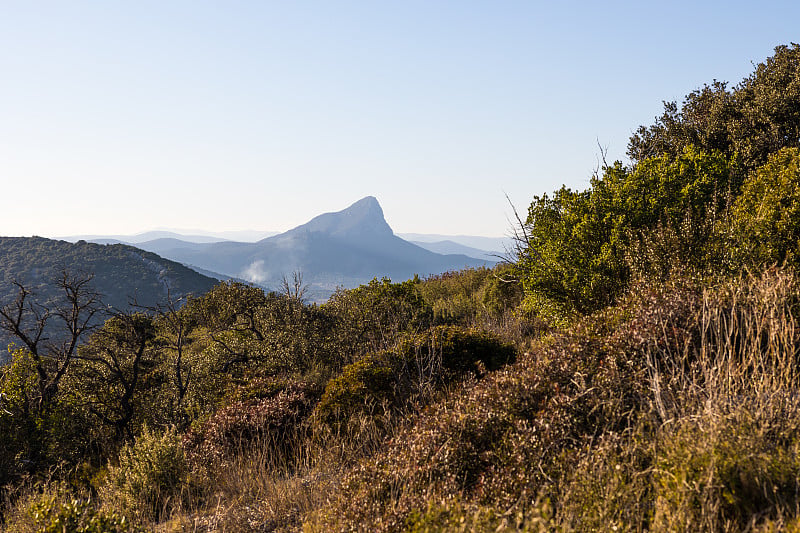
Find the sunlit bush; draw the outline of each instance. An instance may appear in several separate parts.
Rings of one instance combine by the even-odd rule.
[[[189,474],[189,466],[184,453],[180,436],[174,428],[161,432],[145,428],[133,443],[125,446],[119,453],[118,465],[109,467],[107,482],[100,490],[103,498],[115,507],[133,513],[142,521],[158,520],[169,510],[170,506],[179,507],[182,499],[187,497],[190,483]]]

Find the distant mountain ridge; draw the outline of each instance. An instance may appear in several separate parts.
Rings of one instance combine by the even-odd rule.
[[[497,251],[483,250],[463,245],[451,240],[446,240],[431,242],[412,241],[411,242],[416,245],[433,252],[441,254],[459,254],[478,259],[493,261],[497,261],[504,256],[504,252]]]
[[[432,245],[436,246],[438,243],[451,242],[469,249],[476,250],[493,255],[504,255],[506,251],[513,248],[514,243],[514,239],[510,237],[491,237],[463,235],[424,234],[416,233],[397,233],[401,238],[425,247]]]
[[[325,213],[315,217],[308,222],[283,233],[265,238],[255,243],[234,242],[192,243],[177,239],[157,239],[136,245],[201,271],[218,273],[221,278],[230,277],[243,279],[272,289],[280,287],[283,276],[290,277],[293,272],[301,272],[313,299],[323,301],[338,287],[350,288],[369,281],[375,277],[388,277],[395,280],[406,280],[417,274],[422,276],[471,267],[491,265],[496,262],[486,258],[477,258],[462,254],[442,254],[431,251],[396,236],[386,221],[381,207],[376,197],[368,196],[340,211]]]
[[[193,243],[207,243],[228,241],[245,242],[254,242],[279,233],[272,231],[254,231],[250,230],[218,232],[201,232],[197,230],[193,230],[188,233],[182,233],[170,230],[154,230],[131,235],[77,235],[60,237],[56,240],[64,240],[70,242],[75,242],[82,240],[103,244],[138,244],[159,239],[166,239],[170,238]]]

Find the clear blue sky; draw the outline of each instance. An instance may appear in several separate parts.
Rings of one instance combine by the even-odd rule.
[[[53,2],[0,0],[0,235],[45,235],[133,233],[159,227],[171,228],[286,230],[324,211],[339,210],[366,195],[377,196],[394,231],[499,236],[508,232],[510,212],[504,193],[524,212],[533,196],[561,187],[585,188],[599,157],[598,141],[611,158],[624,160],[628,136],[640,124],[650,124],[665,100],[676,100],[714,78],[737,83],[780,44],[800,41],[800,1],[723,2],[383,1],[219,1]]]

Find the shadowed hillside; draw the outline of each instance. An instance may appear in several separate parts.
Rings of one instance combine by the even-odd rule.
[[[166,301],[168,294],[176,301],[190,294],[202,295],[215,285],[216,281],[179,264],[162,258],[152,253],[126,245],[102,245],[83,242],[71,243],[36,237],[26,238],[0,237],[0,302],[6,303],[14,301],[18,294],[18,288],[13,282],[18,282],[32,292],[33,300],[46,307],[63,297],[54,287],[54,282],[62,272],[92,275],[91,287],[100,294],[103,304],[115,309],[127,309],[132,300],[143,306],[153,306]],[[3,355],[10,338],[4,334],[0,334]]]

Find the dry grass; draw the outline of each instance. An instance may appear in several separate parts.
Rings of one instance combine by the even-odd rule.
[[[295,413],[292,402],[259,400],[258,425],[281,430],[261,430],[227,448],[219,462],[194,466],[196,497],[167,499],[156,520],[145,524],[146,528],[167,531],[613,531],[797,531],[800,523],[800,313],[800,287],[793,272],[774,269],[708,288],[683,278],[657,287],[639,287],[621,304],[575,323],[569,331],[529,334],[517,321],[494,325],[527,350],[513,365],[438,390],[419,386],[427,392],[400,410],[366,404],[342,424],[326,425],[308,415],[310,403]],[[247,428],[232,412],[222,428]]]
[[[800,385],[797,367],[800,329],[797,323],[798,285],[792,272],[771,270],[707,290],[685,282],[637,295],[627,303],[586,320],[573,333],[550,336],[534,343],[536,349],[521,361],[432,406],[376,455],[365,458],[343,476],[340,496],[308,517],[309,530],[434,530],[468,522],[507,529],[526,528],[530,516],[542,520],[541,502],[552,506],[546,527],[556,530],[701,531],[769,530],[795,524],[800,502]],[[500,524],[498,516],[523,516],[515,526]]]

